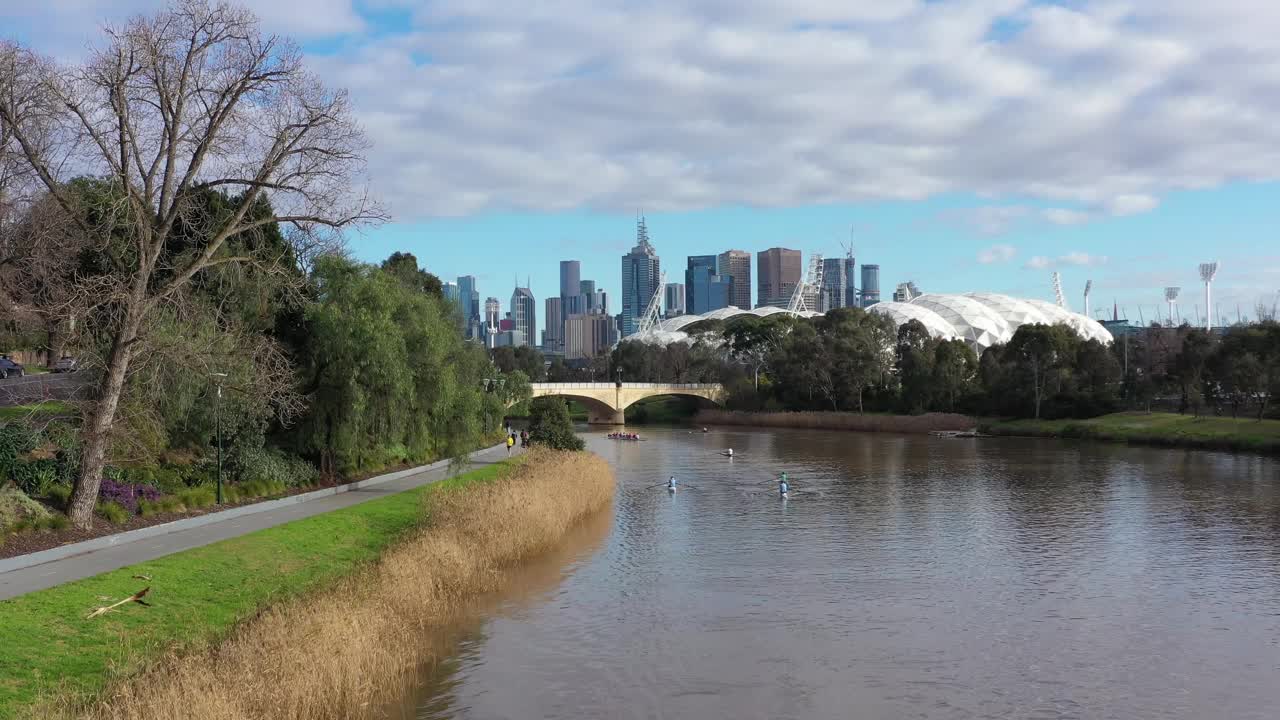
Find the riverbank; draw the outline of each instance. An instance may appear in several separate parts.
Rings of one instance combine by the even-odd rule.
[[[701,410],[694,418],[695,423],[702,425],[726,425],[804,429],[840,430],[863,432],[881,432],[921,434],[937,431],[958,431],[974,429],[978,424],[976,420],[965,415],[945,413],[929,413],[915,416],[880,414],[863,414],[836,412],[752,412],[709,410]]]
[[[307,717],[326,718],[355,717],[386,696],[398,692],[423,659],[415,642],[420,632],[496,582],[496,569],[547,547],[580,518],[609,503],[614,481],[605,461],[591,455],[538,452],[519,464],[488,467],[454,479],[0,603],[0,678],[0,717]],[[126,597],[149,586],[148,607],[130,603],[89,621],[88,612]]]
[[[1280,421],[1210,416],[1197,417],[1170,413],[1125,412],[1084,420],[1031,420],[987,421],[980,424],[980,431],[994,435],[1091,439],[1099,441],[1197,449],[1240,451],[1280,454]]]

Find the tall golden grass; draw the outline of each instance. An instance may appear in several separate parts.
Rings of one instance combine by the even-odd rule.
[[[865,415],[842,412],[738,412],[706,409],[698,413],[694,421],[701,424],[730,425],[807,429],[813,429],[922,434],[934,431],[969,430],[976,427],[977,422],[968,416],[949,413],[929,413],[917,416],[869,414]]]
[[[372,717],[408,691],[421,670],[443,648],[429,641],[432,631],[464,611],[469,600],[498,588],[505,568],[551,548],[576,524],[610,504],[614,490],[613,471],[603,459],[591,454],[533,450],[522,464],[499,480],[426,496],[430,523],[415,536],[385,554],[377,564],[324,592],[276,606],[242,626],[230,639],[209,650],[175,658],[111,690],[89,708],[43,708],[44,716],[123,720],[242,720],[246,719],[319,720]]]

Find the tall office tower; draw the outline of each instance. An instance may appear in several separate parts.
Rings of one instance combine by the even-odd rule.
[[[801,279],[801,251],[776,247],[757,253],[757,272],[758,282],[756,307],[768,306],[787,307],[795,290]]]
[[[701,314],[729,306],[729,281],[717,274],[717,255],[700,255],[688,256],[685,277],[685,311],[690,314]]]
[[[586,303],[581,291],[580,262],[576,260],[560,261],[560,295],[563,307],[563,317],[567,317],[574,315],[586,313]]]
[[[861,267],[861,307],[866,308],[880,302],[879,277],[879,272],[880,268],[878,264],[863,264]]]
[[[536,301],[529,288],[516,287],[511,297],[511,308],[510,312],[513,323],[513,332],[517,336],[513,343],[515,345],[531,345],[535,343],[537,338],[536,325]]]
[[[685,310],[685,285],[681,283],[666,283],[664,293],[664,299],[665,315],[668,317],[675,317],[684,314]]]
[[[459,304],[459,288],[457,284],[449,282],[443,284],[442,289],[443,295],[445,299],[456,304]],[[465,308],[460,306],[459,310],[465,317]]]
[[[563,348],[565,317],[563,313],[563,297],[551,297],[544,300],[545,308],[543,338],[543,347],[545,352],[552,353],[560,352]]]
[[[464,330],[470,331],[473,327],[479,324],[480,318],[480,297],[476,287],[476,277],[469,275],[465,275],[457,277],[458,295],[458,301],[462,308],[462,323]]]
[[[660,260],[649,239],[643,215],[637,222],[637,245],[626,255],[622,256],[621,270],[622,288],[622,312],[621,333],[624,338],[635,333],[644,314],[656,291],[660,276]]]
[[[585,307],[584,312],[589,314],[600,312],[596,305],[595,289],[596,283],[592,280],[581,280],[579,286],[579,293],[584,299]]]
[[[594,294],[592,302],[596,312],[602,314],[609,314],[609,308],[607,292],[604,290],[597,290]]]
[[[616,333],[613,317],[597,313],[572,316],[566,320],[565,353],[565,360],[578,360],[592,358],[609,349]]]
[[[845,258],[823,258],[823,266],[822,289],[818,310],[824,312],[845,306],[849,281],[845,273]]]
[[[729,282],[729,304],[744,310],[751,309],[751,253],[739,250],[730,250],[720,254],[717,258],[717,274]]]
[[[858,288],[858,276],[856,259],[850,255],[843,258],[845,280],[846,278],[845,297],[843,307],[860,307],[860,296]]]

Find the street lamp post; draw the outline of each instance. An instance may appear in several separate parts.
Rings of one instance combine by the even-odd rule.
[[[223,455],[220,416],[220,408],[222,393],[222,379],[227,377],[227,373],[212,373],[216,386],[215,409],[215,416],[217,451],[217,471],[216,494],[216,504],[221,505],[223,501]]]

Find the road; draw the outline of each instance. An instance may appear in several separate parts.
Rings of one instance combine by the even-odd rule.
[[[220,522],[114,546],[36,566],[0,573],[0,600],[17,596],[212,543],[358,504],[438,481],[451,475],[445,467],[415,474],[376,486],[357,489],[265,512],[236,517]],[[493,464],[507,457],[505,448],[499,446],[471,453],[471,469]]]

